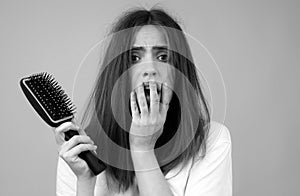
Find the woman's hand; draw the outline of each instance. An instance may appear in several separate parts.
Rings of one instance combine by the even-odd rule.
[[[58,145],[59,156],[68,164],[74,173],[77,177],[78,180],[90,180],[94,178],[94,176],[92,172],[89,168],[86,162],[82,159],[77,156],[82,152],[88,150],[95,151],[97,147],[94,144],[90,137],[88,137],[84,131],[85,130],[80,129],[74,122],[66,122],[62,124],[58,127],[54,129],[55,138]],[[65,141],[64,137],[64,133],[68,131],[69,130],[77,130],[79,133],[79,135],[76,135],[67,141]]]
[[[166,116],[169,105],[168,106],[172,92],[166,85],[162,85],[160,96],[157,91],[157,87],[155,82],[149,82],[150,92],[150,108],[148,108],[143,85],[139,86],[135,95],[134,90],[130,96],[131,101],[132,121],[130,131],[130,137],[129,137],[131,149],[139,151],[144,151],[153,150],[156,142],[159,137],[162,133],[164,124],[166,119]],[[162,103],[160,103],[161,95],[162,97]],[[138,104],[140,109],[141,113],[138,109]]]

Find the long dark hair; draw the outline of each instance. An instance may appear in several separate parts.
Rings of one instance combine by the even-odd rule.
[[[148,10],[141,8],[135,8],[122,14],[113,26],[110,33],[112,37],[109,43],[101,63],[101,69],[97,78],[89,99],[87,107],[81,120],[82,125],[86,124],[85,130],[98,146],[97,152],[106,163],[119,162],[131,169],[119,168],[111,164],[107,164],[106,174],[107,184],[109,189],[110,184],[117,184],[118,191],[126,191],[133,183],[135,174],[130,153],[125,153],[112,145],[113,142],[122,148],[129,149],[129,135],[128,131],[130,126],[131,120],[129,105],[129,97],[130,81],[124,80],[121,85],[116,85],[120,77],[126,74],[131,65],[130,52],[137,30],[146,25],[155,25],[175,29],[175,33],[167,30],[165,31],[170,49],[169,62],[178,72],[175,78],[174,92],[170,102],[166,120],[164,126],[163,132],[155,144],[155,152],[162,172],[165,176],[172,169],[182,163],[182,169],[192,157],[193,159],[202,152],[200,157],[204,157],[206,149],[206,141],[210,120],[209,110],[201,88],[192,56],[188,43],[182,30],[178,23],[168,14],[163,9],[159,8]],[[118,110],[117,113],[113,111],[112,106]],[[114,95],[119,92],[122,97]],[[119,124],[120,118],[124,125]],[[186,88],[189,84],[193,88]],[[181,73],[184,77],[178,75]],[[122,31],[126,32],[117,34]],[[96,126],[97,122],[100,126]],[[159,151],[156,149],[163,149]]]

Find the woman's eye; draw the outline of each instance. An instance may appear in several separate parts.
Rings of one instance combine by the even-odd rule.
[[[163,55],[158,56],[158,60],[165,62],[167,62],[168,58],[168,55],[165,54]]]
[[[131,55],[131,58],[132,62],[136,62],[140,59],[139,56],[135,55]]]

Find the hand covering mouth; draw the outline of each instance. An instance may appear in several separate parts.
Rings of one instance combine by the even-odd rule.
[[[148,107],[150,104],[150,89],[149,82],[145,82],[143,83],[145,95],[147,101]],[[161,94],[161,92],[160,94],[161,90],[161,83],[155,82],[157,86],[157,91],[159,98]]]

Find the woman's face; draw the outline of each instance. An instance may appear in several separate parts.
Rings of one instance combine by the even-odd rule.
[[[152,81],[156,82],[158,91],[161,91],[161,83],[166,83],[169,88],[173,90],[174,80],[174,71],[171,66],[168,62],[168,49],[167,40],[163,32],[159,28],[154,25],[144,25],[136,34],[134,43],[131,49],[131,57],[132,65],[129,72],[131,78],[132,90],[136,89],[139,86],[144,84],[147,89],[147,82]]]

